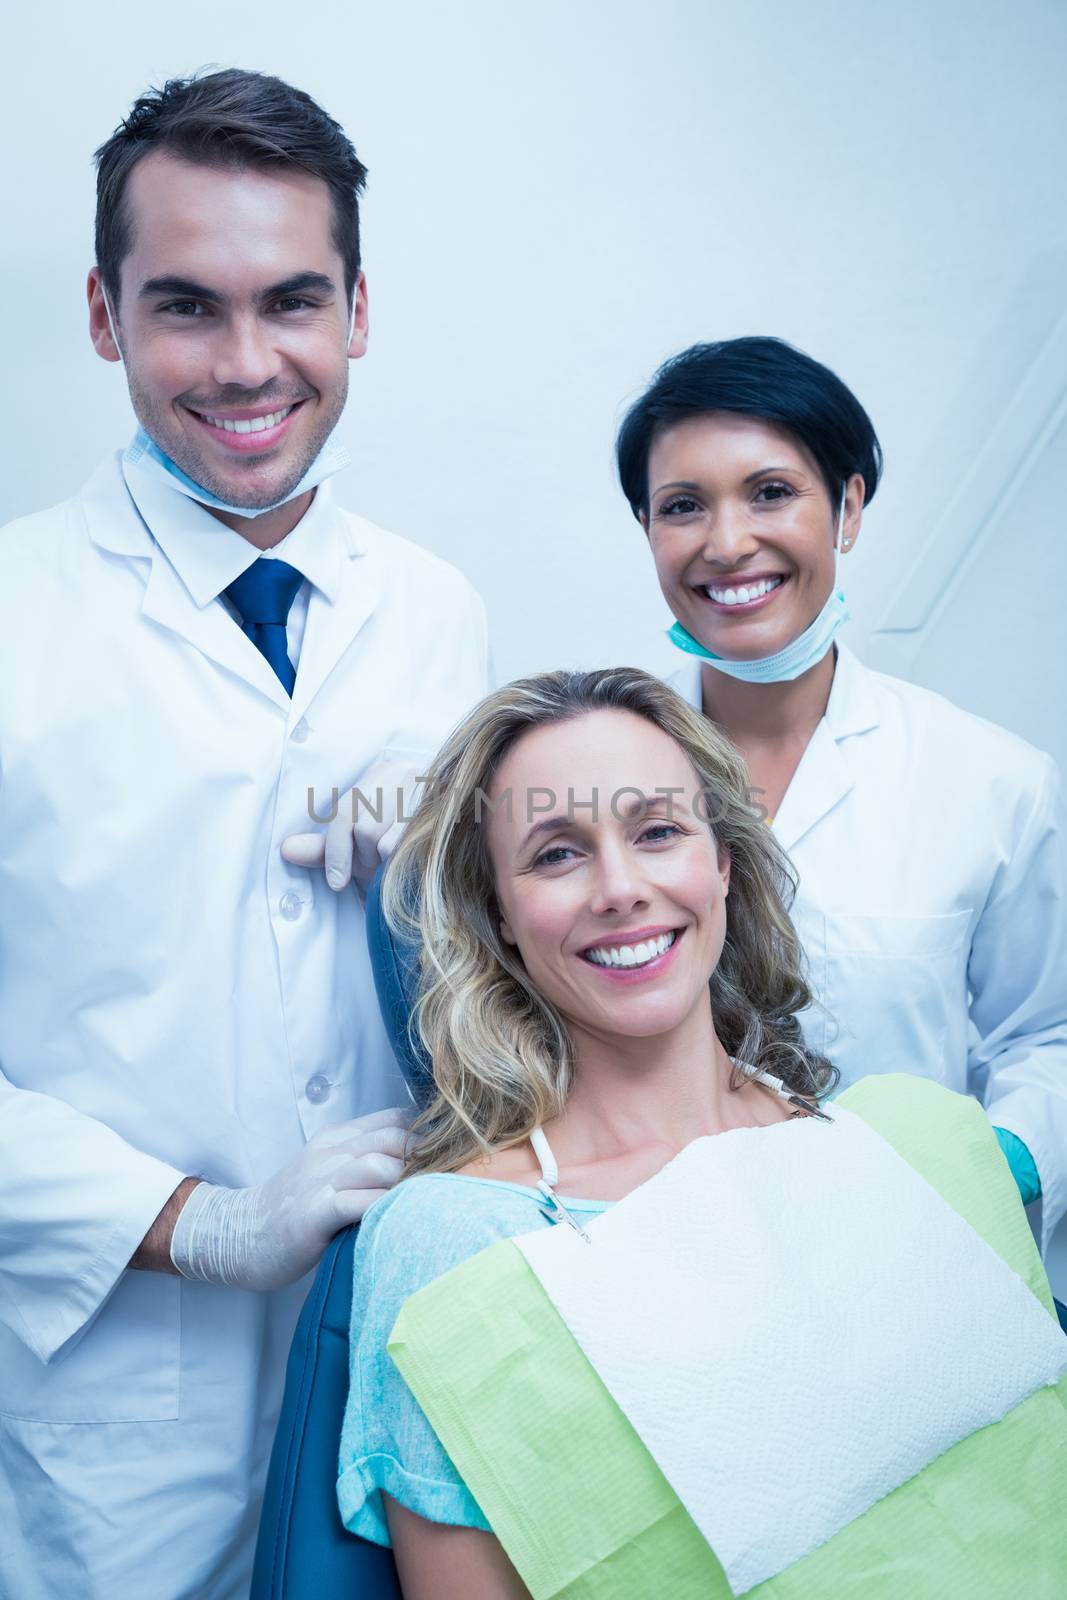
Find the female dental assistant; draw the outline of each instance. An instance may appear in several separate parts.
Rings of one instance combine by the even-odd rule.
[[[616,443],[621,486],[649,541],[662,591],[677,621],[669,636],[686,658],[670,682],[728,733],[745,758],[754,789],[800,877],[792,915],[806,952],[816,1002],[802,1018],[808,1044],[834,1061],[846,1085],[868,1074],[907,1070],[981,1097],[1026,1198],[1041,1196],[1041,1250],[1067,1205],[1067,864],[1057,770],[1050,756],[919,686],[869,670],[834,637],[848,616],[836,564],[857,544],[863,508],[877,489],[882,455],[869,417],[832,371],[776,338],[744,338],[692,347],[666,363],[626,415]]]

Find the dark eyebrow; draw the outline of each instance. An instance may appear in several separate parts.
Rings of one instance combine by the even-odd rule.
[[[643,817],[666,808],[671,797],[664,794],[639,796],[627,793],[625,788],[618,792],[626,795],[626,803],[617,803],[616,809],[621,811],[625,819],[637,816]],[[561,814],[538,822],[529,830],[520,847],[520,852],[525,850],[534,839],[561,828],[571,827],[592,819],[574,815]],[[576,801],[575,811],[587,810],[587,805]],[[609,816],[613,816],[610,797],[605,808]],[[679,802],[675,798],[675,807]]]
[[[336,285],[328,275],[313,271],[305,271],[296,274],[264,291],[262,296],[264,300],[277,298],[305,291],[317,291],[321,293],[336,293]]]
[[[645,795],[640,796],[630,793],[625,788],[620,792],[626,795],[625,804],[617,804],[616,810],[620,810],[626,819],[646,816],[652,812],[667,808],[669,796],[661,794]]]
[[[139,288],[139,296],[171,295],[177,298],[194,299],[213,304],[222,304],[226,297],[194,281],[178,276],[159,276],[145,281]],[[263,290],[259,296],[262,302],[308,291],[316,291],[324,294],[336,292],[336,285],[328,275],[312,271],[304,271],[296,274]]]
[[[684,481],[678,481],[676,482],[670,482],[659,486],[652,491],[653,497],[670,489],[682,489],[690,491],[699,491],[700,485],[694,482]]]
[[[519,850],[525,850],[532,841],[543,834],[549,833],[557,829],[572,826],[577,819],[562,814],[557,816],[540,821],[531,828],[523,840]]]
[[[193,281],[176,276],[162,276],[149,279],[142,283],[138,291],[140,298],[163,294],[184,298],[201,300],[219,304],[222,298],[219,294]]]
[[[766,475],[796,473],[799,469],[794,466],[782,465],[784,466],[764,466],[747,475],[742,481],[746,485]],[[654,497],[668,490],[684,490],[692,492],[700,492],[702,486],[697,483],[689,481],[678,481],[660,485],[652,492]]]
[[[783,465],[785,466],[768,466],[760,468],[746,476],[743,482],[748,484],[764,476],[771,474],[784,474],[795,473],[799,470],[794,466]]]

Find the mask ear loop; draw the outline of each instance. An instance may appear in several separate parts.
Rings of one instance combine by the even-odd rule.
[[[842,491],[841,500],[838,517],[837,533],[835,541],[835,550],[842,554],[849,549],[852,541],[850,537],[845,537],[843,531],[848,486],[847,481]]]
[[[108,294],[101,279],[101,290],[104,303],[110,332],[121,362],[124,364],[124,356],[117,336],[116,327]]]

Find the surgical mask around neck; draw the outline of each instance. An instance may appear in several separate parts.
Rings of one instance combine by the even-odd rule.
[[[197,483],[186,474],[162,450],[140,425],[123,458],[124,466],[142,473],[212,510],[254,519],[272,511],[315,488],[349,464],[350,454],[344,446],[334,443],[332,434],[298,483],[286,495],[269,505],[253,508],[228,503]]]
[[[713,668],[737,680],[755,683],[769,683],[790,681],[802,675],[821,660],[830,648],[839,629],[850,617],[843,591],[837,587],[835,563],[835,583],[827,600],[816,618],[797,638],[770,656],[745,660],[733,660],[717,656],[710,652],[677,621],[667,632],[667,637],[676,648],[709,663]],[[839,514],[835,548],[840,546],[846,497],[843,493]]]
[[[312,490],[350,464],[350,454],[344,446],[333,442],[334,435],[330,436],[299,482],[282,498],[267,506],[252,508],[227,503],[187,475],[140,425],[124,456],[124,465],[137,470],[196,501],[211,510],[253,519],[273,510]],[[112,337],[122,357],[108,294],[102,291]],[[345,346],[351,343],[356,312],[356,301],[353,295]]]

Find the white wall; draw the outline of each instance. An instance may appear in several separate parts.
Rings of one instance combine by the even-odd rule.
[[[145,84],[213,62],[276,71],[309,90],[346,125],[370,171],[364,228],[373,325],[370,354],[354,367],[345,430],[357,462],[340,486],[347,503],[451,557],[474,577],[489,601],[500,676],[563,663],[668,665],[664,613],[641,535],[612,480],[612,427],[659,359],[694,339],[774,331],[837,367],[871,411],[887,451],[888,475],[844,574],[860,646],[1063,305],[1067,210],[1058,201],[1067,159],[1067,122],[1061,110],[1067,15],[1060,3],[905,0],[865,9],[840,0],[612,0],[542,0],[536,5],[258,1],[253,7],[188,0],[177,10],[118,0],[94,7],[45,3],[9,16],[4,29],[11,72],[1,104],[6,226],[0,252],[8,384],[0,520],[67,494],[131,429],[121,369],[100,364],[86,341],[83,282],[91,257],[92,153]],[[1026,601],[1011,599],[1008,628],[1026,627]]]
[[[892,7],[828,0],[539,0],[536,4],[257,0],[253,6],[186,0],[178,9],[117,0],[91,6],[40,2],[5,18],[4,217],[0,257],[6,375],[0,520],[67,495],[132,428],[120,368],[100,364],[86,340],[83,283],[91,259],[92,153],[146,84],[211,63],[274,71],[312,92],[346,127],[371,171],[363,222],[372,314],[371,353],[355,367],[344,430],[357,462],[339,486],[347,503],[458,562],[488,599],[499,677],[560,664],[669,666],[665,616],[640,533],[612,480],[613,425],[660,359],[693,340],[768,331],[789,338],[836,368],[871,411],[887,453],[887,477],[844,572],[856,645],[894,615],[893,605],[1047,343],[1065,305],[1067,9],[1057,0],[897,0]],[[912,656],[915,673],[1067,755],[1067,658],[1057,605],[1042,604],[1038,628],[1027,582],[998,583],[997,572],[1032,573],[1035,551],[1062,549],[1064,478],[1046,457],[1016,501],[1005,499],[971,587],[960,587],[946,623],[953,645]],[[1005,679],[999,661],[1025,644],[1027,671]]]

